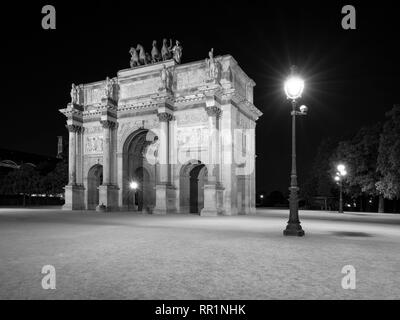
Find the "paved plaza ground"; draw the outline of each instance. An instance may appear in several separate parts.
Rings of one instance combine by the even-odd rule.
[[[258,210],[257,215],[228,217],[202,217],[191,215],[158,216],[127,213],[64,212],[56,209],[0,209],[0,299],[400,299],[400,215],[376,214],[337,213],[300,211],[303,226],[307,235],[303,238],[283,237],[282,231],[286,225],[288,210]],[[41,286],[42,275],[41,270],[44,265],[53,265],[56,269],[56,290],[43,290]],[[342,269],[346,265],[353,265],[356,269],[356,290],[344,290],[341,285]]]

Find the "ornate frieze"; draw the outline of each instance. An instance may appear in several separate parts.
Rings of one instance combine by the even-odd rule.
[[[100,126],[94,126],[92,127],[87,127],[85,128],[85,132],[87,135],[100,134],[103,132],[102,127]]]
[[[201,112],[188,112],[182,113],[176,116],[178,126],[184,125],[197,124],[202,123],[206,123],[208,120],[207,114],[203,111]]]

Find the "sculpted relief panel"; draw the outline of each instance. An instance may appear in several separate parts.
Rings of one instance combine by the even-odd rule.
[[[84,136],[84,153],[88,155],[99,154],[103,153],[103,128],[100,126],[88,126],[90,127],[85,127]]]
[[[101,100],[104,94],[104,90],[101,88],[88,88],[86,89],[85,90],[85,103],[86,105],[90,105],[94,104],[101,103]]]
[[[87,136],[85,139],[85,154],[99,154],[103,152],[103,136],[97,136]]]
[[[193,70],[190,70],[180,73],[177,74],[177,89],[179,90],[183,90],[192,88],[196,88],[197,86],[204,85],[207,79],[207,77],[205,69],[197,69]]]
[[[136,80],[131,83],[122,84],[121,86],[120,99],[128,99],[140,96],[153,94],[158,91],[161,85],[161,80],[158,76],[153,78],[149,78],[141,80]]]
[[[208,131],[209,131],[208,127],[203,126],[203,127],[197,126],[199,127],[193,127],[177,128],[177,142],[179,150],[183,149],[184,150],[190,148],[208,148]]]

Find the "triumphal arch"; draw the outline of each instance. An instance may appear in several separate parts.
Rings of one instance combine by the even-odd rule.
[[[69,133],[69,182],[65,189],[65,210],[138,211],[156,214],[177,213],[191,213],[203,215],[231,215],[252,213],[255,209],[255,133],[256,121],[263,114],[253,105],[253,89],[255,84],[239,66],[233,57],[229,55],[215,57],[211,49],[207,58],[197,62],[181,63],[182,49],[178,40],[175,47],[163,49],[162,54],[145,54],[142,45],[131,49],[131,68],[119,71],[116,77],[93,83],[72,86],[71,101],[65,109],[59,110],[66,116]]]

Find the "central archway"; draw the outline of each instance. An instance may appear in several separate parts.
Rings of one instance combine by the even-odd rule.
[[[155,190],[156,182],[155,180],[157,168],[156,162],[158,137],[152,131],[144,129],[139,129],[130,135],[126,141],[123,150],[123,204],[129,211],[141,211],[151,213],[155,205]],[[129,184],[134,181],[138,183],[138,189],[135,191],[130,189]]]

